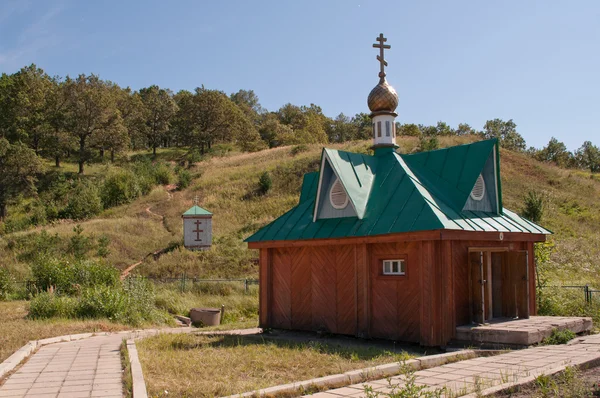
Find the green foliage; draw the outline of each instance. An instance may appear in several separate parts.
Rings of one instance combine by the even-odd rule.
[[[68,204],[61,213],[62,218],[70,218],[76,220],[81,220],[90,218],[100,213],[103,209],[102,201],[100,195],[97,184],[87,179],[80,179],[75,185],[74,189],[69,194]]]
[[[71,318],[75,316],[76,312],[76,299],[68,296],[62,296],[49,292],[41,292],[32,299],[29,304],[29,316],[33,319],[62,318]]]
[[[108,247],[110,243],[110,241],[109,237],[103,234],[99,237],[98,241],[97,256],[99,257],[106,258],[110,253],[110,251]]]
[[[515,151],[524,151],[526,147],[525,139],[516,131],[516,124],[512,119],[505,121],[498,119],[488,120],[485,124],[483,134],[486,139],[497,138],[501,147]]]
[[[80,261],[84,259],[87,253],[93,246],[93,240],[91,237],[83,235],[83,229],[80,224],[73,228],[74,235],[72,237],[71,235],[68,251],[76,260]]]
[[[186,188],[191,184],[192,180],[192,176],[190,172],[189,171],[182,168],[180,168],[176,170],[177,180],[177,188],[178,190],[182,190]]]
[[[70,263],[64,260],[59,260],[52,258],[40,258],[32,266],[32,275],[36,289],[41,292],[51,290],[61,294],[75,294],[83,288],[93,286],[114,286],[118,284],[119,280],[119,273],[117,269],[111,266],[99,262],[89,261],[85,261]]]
[[[35,296],[30,303],[29,316],[34,319],[59,318],[105,318],[117,322],[125,323],[136,326],[148,322],[162,322],[166,321],[165,315],[154,307],[154,290],[152,284],[142,279],[126,280],[124,284],[108,285],[100,284],[85,288],[76,296],[71,296],[49,292],[43,292]]]
[[[41,169],[41,163],[35,152],[28,148],[23,144],[19,142],[13,145],[7,139],[0,137],[0,222],[3,221],[7,214],[7,206],[15,201],[22,196],[34,194],[36,189],[34,184],[36,180],[36,175]]]
[[[137,179],[135,174],[130,170],[111,168],[104,181],[101,193],[101,197],[105,208],[126,204],[131,202],[142,194],[142,190]]]
[[[171,184],[174,179],[173,171],[169,165],[165,163],[158,163],[154,168],[154,176],[156,184],[161,185],[166,185]]]
[[[524,206],[522,210],[521,215],[526,218],[535,223],[540,223],[542,219],[545,207],[545,196],[541,193],[537,191],[528,191],[524,198]]]
[[[421,397],[426,398],[441,398],[442,396],[446,396],[446,388],[439,388],[431,389],[426,385],[417,385],[415,371],[409,364],[408,366],[404,360],[400,364],[400,377],[402,381],[401,383],[394,383],[391,378],[387,378],[389,391],[385,392],[374,391],[372,387],[365,384],[364,391],[366,398],[388,397],[391,398],[417,398]]]
[[[266,194],[271,188],[273,183],[269,172],[265,171],[260,175],[259,182],[259,192],[262,194]]]
[[[544,338],[542,342],[543,345],[559,345],[567,343],[576,337],[576,334],[569,329],[561,330],[555,328],[552,331],[551,336]]]
[[[419,140],[420,143],[419,148],[419,152],[428,151],[432,150],[439,149],[439,141],[437,137],[435,136],[427,138],[428,137],[422,136],[421,136]]]
[[[3,268],[0,268],[0,300],[7,300],[14,289],[14,279],[7,269]]]

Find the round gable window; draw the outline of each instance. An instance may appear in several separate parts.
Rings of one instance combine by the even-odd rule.
[[[347,207],[348,201],[348,196],[345,191],[343,185],[337,177],[331,188],[329,196],[330,198],[330,202],[333,208],[338,209],[343,209]]]
[[[476,182],[470,195],[472,199],[476,201],[480,201],[483,199],[485,192],[485,183],[483,178],[481,174],[478,177]]]

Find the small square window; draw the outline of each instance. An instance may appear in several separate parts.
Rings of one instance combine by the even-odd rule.
[[[401,259],[396,259],[392,260],[383,260],[383,275],[405,275],[406,270],[405,269],[405,260]]]

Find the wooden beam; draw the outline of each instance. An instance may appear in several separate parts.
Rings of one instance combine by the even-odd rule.
[[[547,236],[543,234],[538,234],[515,232],[506,232],[502,233],[498,232],[473,231],[451,230],[433,230],[429,231],[390,234],[362,237],[331,238],[323,239],[287,240],[252,242],[248,242],[249,249],[291,247],[333,245],[401,242],[435,240],[461,240],[507,242],[544,242]]]
[[[390,234],[362,237],[331,238],[323,239],[287,240],[252,242],[248,242],[248,247],[252,249],[258,249],[266,247],[274,248],[281,247],[321,246],[324,245],[360,244],[400,242],[430,240],[440,240],[440,230],[434,230],[432,231],[426,231],[407,233]]]
[[[441,230],[441,240],[460,240],[483,241],[508,242],[544,242],[546,239],[546,235],[542,234],[538,234],[517,232],[506,232],[502,233],[498,232],[472,231],[445,230]]]

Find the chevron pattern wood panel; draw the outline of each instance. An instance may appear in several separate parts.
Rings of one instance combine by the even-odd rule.
[[[420,338],[421,311],[420,302],[420,289],[421,285],[420,276],[421,261],[420,252],[421,242],[401,243],[377,244],[372,246],[371,267],[371,306],[370,328],[372,336],[405,341],[418,342]],[[406,276],[382,276],[382,260],[386,258],[391,259],[397,257],[406,259]]]
[[[311,284],[312,306],[312,318],[313,330],[325,330],[333,333],[337,333],[336,298],[336,280],[337,276],[336,267],[336,251],[329,247],[313,247],[311,257]]]
[[[356,277],[357,275],[355,246],[352,245],[336,246],[336,306],[337,320],[336,325],[337,333],[344,334],[354,334],[356,330],[357,311],[356,288]]]
[[[306,247],[295,249],[290,253],[291,269],[291,324],[293,329],[302,330],[310,330],[312,326],[311,285],[311,250]]]
[[[272,258],[272,291],[270,324],[276,328],[291,329],[291,270],[290,249],[273,249]]]

